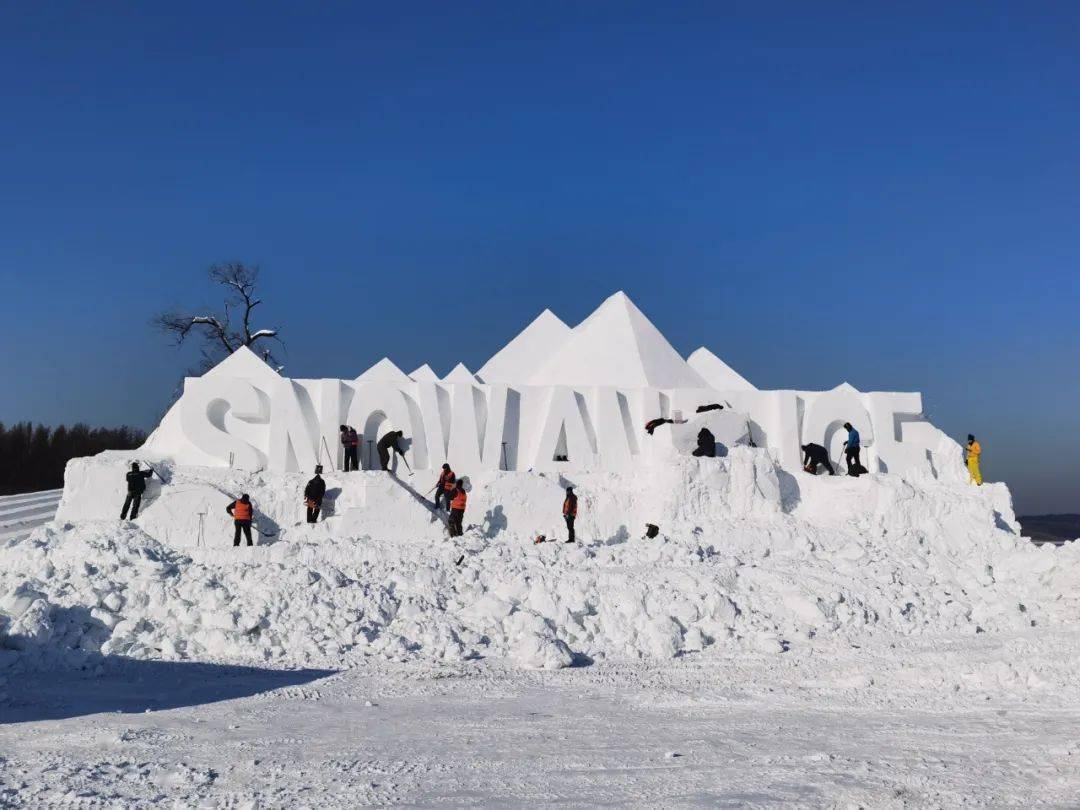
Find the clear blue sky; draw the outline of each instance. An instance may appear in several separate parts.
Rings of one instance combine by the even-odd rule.
[[[176,351],[146,325],[156,309],[217,300],[203,275],[213,261],[236,258],[263,265],[266,303],[260,322],[282,326],[291,376],[353,376],[387,353],[406,371],[427,360],[442,374],[460,359],[474,369],[545,306],[573,324],[615,289],[625,289],[683,353],[705,343],[760,387],[825,388],[847,380],[861,389],[922,390],[933,420],[955,436],[980,435],[989,477],[1009,481],[1021,512],[1080,511],[1080,329],[1080,6],[1070,3],[873,4],[545,3],[405,4],[6,4],[0,14],[0,419],[153,426],[193,353]]]

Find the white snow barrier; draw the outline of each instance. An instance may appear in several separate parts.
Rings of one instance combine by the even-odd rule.
[[[547,310],[473,374],[461,363],[440,380],[426,364],[408,376],[386,357],[354,379],[283,379],[247,349],[241,349],[200,378],[186,379],[184,393],[143,447],[145,454],[179,463],[289,472],[311,469],[316,462],[341,468],[338,425],[351,424],[363,435],[359,459],[364,469],[378,469],[375,442],[391,429],[402,430],[408,439],[405,455],[412,470],[437,469],[446,459],[471,472],[499,470],[620,470],[663,462],[692,445],[699,429],[708,426],[724,449],[750,442],[770,449],[783,468],[795,473],[801,466],[800,444],[823,444],[835,459],[841,455],[844,422],[851,422],[861,431],[865,466],[872,472],[931,475],[947,481],[966,481],[960,447],[924,419],[920,393],[862,392],[845,383],[827,391],[760,391],[704,347],[684,359],[624,293],[618,292],[572,330]],[[686,424],[666,425],[649,437],[642,428],[651,418],[689,419]],[[725,412],[695,415],[699,406],[723,404]]]
[[[432,472],[395,480],[385,473],[328,473],[328,519],[312,528],[300,523],[304,475],[163,465],[136,522],[117,522],[125,470],[134,453],[107,453],[71,462],[58,521],[0,545],[0,668],[94,665],[101,655],[287,665],[346,666],[361,655],[444,660],[495,657],[528,668],[558,668],[578,661],[709,654],[732,645],[775,652],[829,633],[857,640],[869,634],[934,634],[1027,632],[1080,619],[1077,549],[1034,546],[1020,537],[1005,485],[950,484],[925,476],[871,475],[854,478],[788,474],[762,449],[737,447],[724,459],[673,458],[668,463],[615,472],[536,473],[485,471],[472,474],[466,536],[453,541],[414,497],[435,483]],[[261,535],[255,548],[233,548],[225,505],[242,491],[251,494]],[[531,543],[536,534],[565,539],[559,508],[567,484],[575,485],[580,499],[579,545]],[[661,526],[659,538],[642,539],[645,522]]]

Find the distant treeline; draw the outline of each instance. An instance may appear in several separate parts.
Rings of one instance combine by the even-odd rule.
[[[147,436],[141,431],[124,426],[117,428],[91,428],[84,424],[51,428],[26,422],[7,426],[0,423],[0,496],[62,487],[65,464],[72,458],[91,455],[106,450],[134,449],[142,445]]]

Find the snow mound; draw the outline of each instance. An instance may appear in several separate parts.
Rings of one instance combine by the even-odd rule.
[[[497,472],[473,474],[465,537],[450,541],[439,518],[418,500],[433,481],[422,475],[400,479],[379,472],[328,475],[328,519],[314,528],[299,523],[304,476],[165,466],[137,521],[118,523],[124,453],[72,461],[58,521],[0,546],[0,667],[89,666],[101,656],[340,667],[363,656],[440,661],[497,658],[524,669],[554,669],[592,660],[708,655],[730,645],[777,653],[825,634],[857,641],[863,637],[1022,632],[1080,620],[1080,570],[1076,548],[1036,547],[1020,537],[1004,485],[976,487],[878,474],[854,478],[786,474],[764,450],[734,446],[723,459],[676,458],[669,464],[632,471],[559,474]],[[261,530],[258,547],[233,548],[225,505],[241,491],[251,493]],[[531,542],[540,533],[555,541],[566,538],[560,512],[564,487],[573,483],[579,495],[578,544]],[[643,538],[645,523],[661,526],[658,538]]]

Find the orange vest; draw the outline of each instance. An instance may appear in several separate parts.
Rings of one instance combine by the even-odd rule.
[[[456,481],[456,477],[452,470],[450,471],[444,471],[440,476],[440,482],[444,490],[449,492],[454,490]]]
[[[457,509],[464,510],[466,507],[467,499],[467,495],[465,491],[461,489],[457,489],[450,505],[452,509]]]
[[[577,503],[576,499],[572,500],[570,498],[566,498],[563,505],[563,516],[576,517],[577,513]]]
[[[233,518],[237,521],[247,521],[252,519],[252,507],[250,503],[245,503],[240,500],[236,500],[233,505]]]

